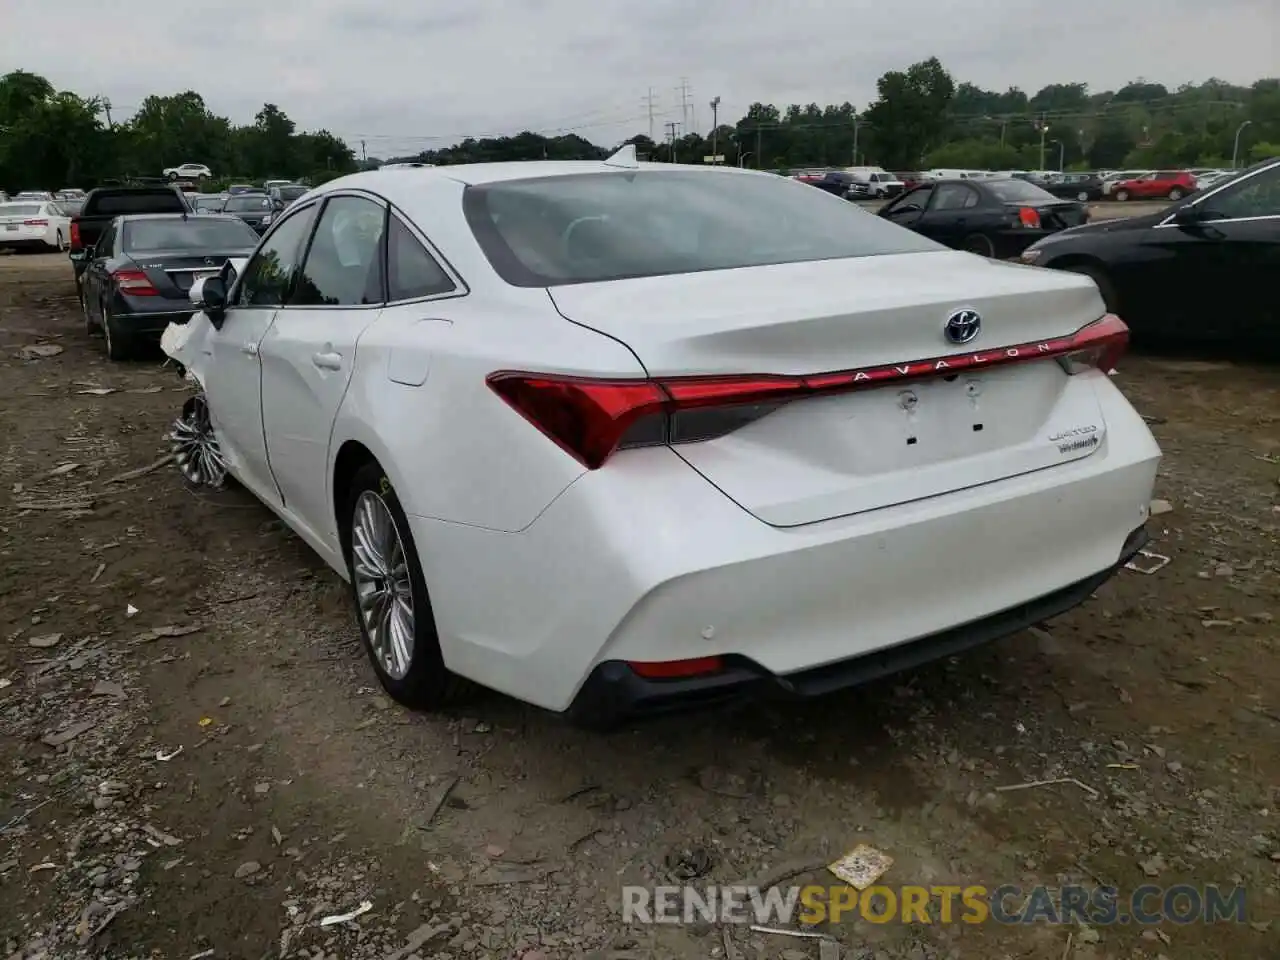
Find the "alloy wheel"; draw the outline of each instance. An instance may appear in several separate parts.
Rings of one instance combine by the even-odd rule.
[[[181,472],[191,483],[215,488],[223,486],[227,475],[227,466],[211,423],[207,401],[203,393],[189,400],[181,416],[174,422],[169,435],[173,456]]]
[[[383,671],[396,681],[404,678],[412,666],[416,633],[413,592],[406,552],[394,519],[385,501],[373,490],[365,490],[354,506],[351,532],[352,574],[359,612],[373,656]]]

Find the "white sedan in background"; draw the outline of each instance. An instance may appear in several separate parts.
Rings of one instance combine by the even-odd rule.
[[[254,255],[191,287],[200,314],[165,331],[163,347],[202,388],[173,428],[178,461],[191,481],[219,483],[228,471],[272,509],[350,584],[360,632],[382,685],[400,702],[436,709],[473,681],[591,724],[775,687],[799,696],[827,693],[1018,631],[1083,601],[1142,547],[1160,451],[1147,427],[1107,375],[1128,339],[1089,278],[956,253],[795,180],[730,168],[638,164],[630,147],[608,161],[503,163],[358,173],[320,186],[273,223]]]
[[[39,201],[12,201],[7,203],[0,203],[0,249],[61,251],[67,249],[70,235],[70,219],[56,203]]]

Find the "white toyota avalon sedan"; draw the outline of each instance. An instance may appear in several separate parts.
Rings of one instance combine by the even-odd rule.
[[[165,332],[165,349],[200,386],[173,429],[179,461],[191,481],[219,484],[228,472],[279,515],[350,583],[361,634],[383,686],[402,703],[438,708],[472,681],[591,724],[774,688],[796,695],[822,694],[1007,635],[1078,604],[1141,548],[1160,451],[1146,426],[1108,377],[1128,338],[1089,278],[953,252],[800,182],[737,169],[638,164],[630,148],[606,162],[529,162],[373,171],[334,180],[303,197],[271,227],[253,256],[193,285],[194,319]]]

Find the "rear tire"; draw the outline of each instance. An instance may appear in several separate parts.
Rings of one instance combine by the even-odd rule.
[[[1087,202],[1089,198],[1088,191],[1079,191],[1076,196],[1077,201],[1082,202]]]
[[[67,246],[63,234],[59,229],[56,234],[56,250],[59,252],[66,252]]]
[[[341,518],[343,544],[356,618],[363,644],[383,688],[393,699],[409,707],[436,711],[462,698],[471,689],[471,683],[449,671],[443,661],[435,620],[424,576],[407,518],[395,491],[379,464],[371,462],[360,468],[352,480]],[[408,597],[411,601],[412,644],[405,666],[387,662],[396,659],[370,633],[378,631],[376,608],[370,601],[374,594],[405,597],[394,588],[397,577],[389,572],[402,565],[408,578]],[[378,551],[373,542],[384,538],[370,536],[371,519],[392,522],[385,540],[393,549]],[[380,579],[382,587],[377,589],[367,572],[385,562],[389,575]],[[399,563],[392,559],[398,544]]]
[[[1175,202],[1181,199],[1185,195],[1181,188],[1175,187],[1168,192],[1168,199]]]
[[[167,175],[167,179],[172,182],[178,180],[178,174],[174,171],[170,171]]]
[[[129,334],[121,329],[118,323],[104,304],[102,308],[102,326],[105,343],[105,349],[108,359],[114,362],[122,362],[131,358],[133,353],[133,345]]]
[[[980,234],[971,234],[962,241],[962,250],[990,258],[995,258],[995,249],[994,242],[987,236]]]
[[[1061,268],[1067,271],[1090,277],[1098,287],[1108,313],[1119,314],[1119,302],[1114,285],[1102,267],[1091,264],[1079,263]]]

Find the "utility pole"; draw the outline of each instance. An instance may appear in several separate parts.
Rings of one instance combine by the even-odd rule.
[[[676,131],[678,124],[676,121],[669,121],[665,123],[670,152],[670,162],[676,163]]]
[[[641,101],[647,105],[648,118],[649,122],[649,139],[654,142],[655,138],[655,108],[657,101],[653,88],[649,87],[647,96],[641,98]]]
[[[717,96],[710,101],[713,116],[712,137],[712,147],[713,165],[720,163],[716,158],[718,155],[718,107],[721,101],[721,97]]]
[[[1046,137],[1049,127],[1042,112],[1040,123],[1038,124],[1040,135],[1039,166],[1038,171],[1045,171],[1045,166]]]
[[[360,141],[362,156],[362,163],[367,163],[367,155],[366,142],[363,138]]]
[[[108,123],[109,129],[114,130],[114,126],[111,115],[112,105],[110,99],[104,97],[102,100],[102,104]]]
[[[852,116],[853,132],[852,158],[851,162],[853,166],[858,166],[858,150],[859,128],[859,118],[855,112]]]
[[[675,89],[680,94],[681,102],[681,127],[686,130],[689,129],[689,102],[690,90],[687,78],[682,78],[680,86]]]

